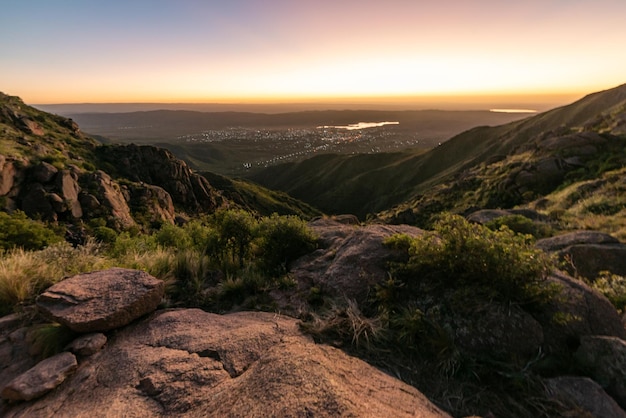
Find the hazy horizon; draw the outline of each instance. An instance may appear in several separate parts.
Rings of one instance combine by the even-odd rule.
[[[206,112],[223,112],[228,111],[270,113],[280,113],[306,111],[339,110],[378,110],[387,111],[432,110],[459,111],[504,111],[528,113],[541,112],[565,105],[581,98],[585,94],[562,94],[556,95],[477,96],[440,96],[401,98],[351,98],[331,100],[304,100],[290,102],[286,101],[198,102],[119,102],[101,103],[95,102],[73,103],[27,103],[43,110],[61,114],[84,113],[118,113],[159,110],[186,110]]]
[[[549,106],[563,104],[594,91],[604,90],[625,83],[626,55],[619,53],[626,39],[626,3],[622,0],[600,0],[593,2],[561,0],[519,2],[447,0],[438,2],[395,0],[385,2],[339,1],[234,0],[229,2],[187,0],[50,2],[37,0],[4,3],[0,23],[0,90],[34,104],[147,102],[152,103],[337,103],[415,106],[414,98],[439,98],[440,105],[449,107],[451,98],[496,96],[571,96]],[[526,105],[506,99],[512,107]]]

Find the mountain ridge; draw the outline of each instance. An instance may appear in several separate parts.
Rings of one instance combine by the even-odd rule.
[[[367,214],[379,212],[425,193],[430,189],[477,165],[504,158],[509,154],[516,153],[529,146],[529,141],[541,141],[579,131],[600,131],[602,135],[622,135],[624,122],[620,122],[626,102],[626,84],[615,88],[591,94],[574,103],[521,120],[494,127],[476,127],[453,137],[428,152],[397,154],[387,160],[386,165],[373,169],[362,161],[368,160],[368,156],[334,157],[336,166],[357,166],[347,178],[336,177],[320,185],[316,180],[320,177],[307,162],[302,162],[271,167],[259,173],[249,175],[251,179],[267,187],[282,190],[298,198],[321,208],[329,213],[352,212],[364,219]],[[344,186],[365,178],[370,184],[369,193],[359,196]],[[346,203],[335,198],[342,193],[358,197]],[[321,192],[317,195],[307,194],[314,183]],[[370,196],[376,196],[383,204],[371,203]],[[618,125],[610,127],[603,126],[611,123]]]

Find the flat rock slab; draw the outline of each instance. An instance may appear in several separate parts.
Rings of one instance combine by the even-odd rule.
[[[77,361],[75,356],[68,352],[63,352],[40,362],[32,368],[17,377],[10,382],[2,389],[1,394],[3,399],[14,401],[26,401],[38,398],[57,387],[71,374],[77,369]]]
[[[449,417],[416,389],[333,347],[316,344],[299,330],[297,320],[272,313],[244,312],[222,316],[195,309],[160,311],[114,334],[102,350],[81,364],[76,372],[56,390],[35,401],[0,406],[0,417],[60,416],[137,417],[315,417],[319,418],[344,417]]]
[[[53,321],[63,324],[75,332],[85,333],[90,332],[102,332],[121,327],[146,314],[155,310],[160,302],[164,293],[164,282],[142,271],[118,268],[113,268],[106,270],[80,274],[64,280],[52,286],[37,298],[37,306],[42,315]]]

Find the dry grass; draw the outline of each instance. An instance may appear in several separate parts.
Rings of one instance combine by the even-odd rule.
[[[67,243],[55,244],[41,251],[32,252],[21,249],[10,250],[0,256],[0,303],[5,313],[15,306],[30,302],[44,289],[68,276],[109,267],[110,261],[101,255],[99,246],[93,242],[89,242],[85,245],[74,248]]]

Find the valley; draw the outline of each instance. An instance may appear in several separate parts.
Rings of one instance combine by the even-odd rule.
[[[432,110],[398,111],[347,110],[306,111],[274,114],[241,112],[202,112],[182,110],[162,110],[116,113],[76,113],[77,108],[72,108],[73,113],[62,113],[78,123],[83,131],[96,136],[103,142],[146,144],[164,147],[189,163],[192,168],[236,177],[249,175],[262,169],[286,162],[297,162],[321,154],[373,154],[406,150],[423,151],[437,146],[452,136],[470,128],[481,125],[498,125],[528,117],[529,113],[506,113],[486,111],[448,111]],[[393,124],[379,124],[385,121],[393,121]],[[344,129],[353,124],[357,129]]]

